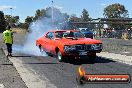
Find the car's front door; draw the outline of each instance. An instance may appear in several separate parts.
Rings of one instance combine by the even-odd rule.
[[[48,34],[47,32],[46,39],[46,51],[50,53],[53,53],[55,45],[54,44],[54,32],[49,32]]]

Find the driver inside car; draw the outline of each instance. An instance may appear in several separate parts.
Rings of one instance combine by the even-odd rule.
[[[74,33],[71,31],[67,31],[67,32],[63,34],[63,37],[74,37]]]
[[[56,38],[62,38],[63,37],[63,33],[59,32],[61,33],[58,32],[56,33],[55,34]]]

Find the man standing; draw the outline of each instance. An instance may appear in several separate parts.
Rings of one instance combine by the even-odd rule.
[[[12,56],[12,50],[13,38],[13,34],[11,30],[9,29],[12,27],[9,26],[5,29],[7,30],[3,32],[4,38],[4,43],[6,44],[8,53],[8,56]]]

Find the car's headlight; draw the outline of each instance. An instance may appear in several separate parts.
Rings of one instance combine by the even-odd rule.
[[[75,45],[70,45],[72,46],[66,45],[64,47],[65,52],[66,51],[71,51],[76,50],[76,49]]]
[[[102,49],[102,44],[92,44],[91,46],[92,50],[98,50]]]

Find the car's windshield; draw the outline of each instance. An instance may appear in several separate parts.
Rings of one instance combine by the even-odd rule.
[[[77,38],[81,38],[85,36],[79,31],[58,31],[56,32],[55,33],[56,38],[66,38],[70,37]]]

